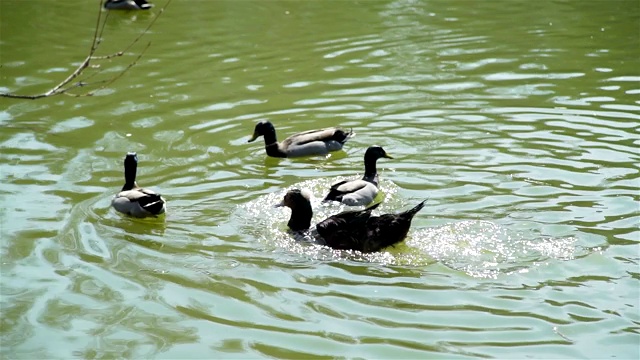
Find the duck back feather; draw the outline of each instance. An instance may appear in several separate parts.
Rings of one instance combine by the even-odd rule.
[[[325,128],[327,129],[311,130],[296,134],[289,137],[283,141],[283,145],[302,145],[317,141],[333,141],[341,145],[343,145],[349,138],[352,134],[352,132],[345,132],[344,130],[337,128]]]
[[[112,201],[112,206],[119,212],[132,216],[141,218],[160,215],[165,212],[165,202],[161,195],[144,188],[137,188],[132,190],[123,191],[117,194]]]
[[[412,220],[416,213],[423,209],[426,199],[413,208],[407,211],[396,214],[385,214],[378,216],[372,216],[371,212],[378,207],[379,203],[363,210],[345,212],[329,217],[316,225],[317,234],[324,240],[326,245],[335,249],[356,250],[366,253],[375,252],[403,241],[406,237],[410,228]]]

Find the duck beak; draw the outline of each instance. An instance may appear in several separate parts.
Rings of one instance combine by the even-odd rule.
[[[260,135],[256,132],[254,132],[252,136],[247,142],[252,142],[256,140]]]
[[[283,207],[285,206],[284,201],[283,199],[282,201],[274,205],[275,208],[279,207]]]
[[[384,155],[385,158],[394,159],[392,156],[386,153]]]

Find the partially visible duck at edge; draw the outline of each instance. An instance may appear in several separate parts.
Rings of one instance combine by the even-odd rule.
[[[397,214],[386,214],[379,216],[372,216],[371,212],[381,204],[379,203],[362,210],[345,212],[331,216],[316,225],[316,230],[319,243],[335,249],[360,251],[366,253],[375,252],[403,241],[406,237],[410,228],[412,220],[416,213],[423,209],[426,199],[411,209]],[[305,232],[309,230],[313,213],[308,192],[297,189],[288,190],[281,203],[275,206],[285,206],[291,208],[291,215],[287,225],[293,232]]]
[[[374,200],[378,193],[378,176],[376,164],[378,159],[383,158],[393,159],[393,157],[387,154],[385,150],[379,146],[371,146],[366,151],[364,157],[365,172],[362,179],[350,180],[345,180],[332,185],[329,192],[325,197],[323,201],[336,201],[351,206],[358,206],[370,204]]]
[[[166,203],[160,194],[148,189],[142,188],[137,185],[136,179],[137,165],[138,161],[136,152],[128,152],[124,160],[124,169],[125,183],[121,191],[115,195],[111,202],[114,209],[120,212],[137,218],[154,217],[164,213],[166,209]]]
[[[149,3],[145,0],[107,0],[104,4],[104,9],[117,10],[146,10],[150,9],[153,5]]]
[[[252,136],[247,142],[254,142],[259,136],[264,136],[265,148],[267,155],[272,157],[283,158],[308,156],[319,155],[326,155],[330,152],[341,150],[347,140],[354,135],[352,131],[347,132],[339,128],[334,127],[303,132],[292,135],[281,142],[277,142],[276,131],[272,123],[268,121],[261,121],[256,125]]]

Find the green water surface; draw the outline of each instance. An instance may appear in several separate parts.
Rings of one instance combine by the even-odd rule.
[[[414,1],[243,1],[173,0],[145,35],[121,56],[94,61],[79,79],[88,85],[71,91],[75,94],[96,90],[95,96],[56,96],[35,100],[0,98],[0,354],[5,359],[138,358],[195,359],[300,358],[404,359],[549,358],[634,359],[640,358],[640,205],[640,4],[637,0],[607,1]],[[99,7],[98,0],[0,0],[0,93],[37,94],[54,87],[81,63],[90,49]],[[337,180],[362,177],[364,149],[379,144],[395,157],[378,161],[383,196],[382,213],[406,210],[428,197],[427,205],[415,218],[407,241],[376,254],[341,252],[294,240],[285,230],[290,210],[273,207],[291,187],[312,191],[316,222],[345,207],[319,204],[328,187]],[[246,143],[260,119],[274,122],[280,138],[301,131],[334,125],[353,129],[357,134],[342,150],[327,157],[267,159],[262,142]],[[127,218],[110,208],[111,198],[123,185],[122,161],[127,151],[136,151],[140,160],[138,183],[161,192],[169,202],[166,216],[143,220]],[[165,0],[155,0],[152,11],[109,13],[96,56],[124,50],[160,13]]]

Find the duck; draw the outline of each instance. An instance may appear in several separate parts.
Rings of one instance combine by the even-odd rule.
[[[154,6],[145,0],[107,0],[104,4],[104,9],[119,10],[147,10]]]
[[[329,192],[322,202],[337,201],[349,206],[358,206],[370,204],[374,200],[378,193],[378,177],[376,165],[378,159],[383,158],[393,159],[381,146],[376,145],[368,147],[364,156],[365,173],[362,179],[350,180],[345,180],[332,185]]]
[[[426,199],[414,207],[406,211],[394,214],[385,214],[378,216],[373,216],[371,212],[382,203],[377,203],[363,210],[347,211],[331,216],[316,224],[315,231],[312,235],[316,237],[317,243],[339,250],[354,250],[366,253],[375,252],[403,241],[406,237],[410,228],[413,217],[423,208],[427,200]],[[310,232],[311,220],[313,213],[311,205],[309,192],[298,189],[290,189],[285,195],[282,201],[275,206],[280,207],[290,207],[291,215],[287,225],[292,232],[297,233]]]
[[[166,202],[161,195],[149,189],[142,188],[137,185],[136,178],[138,160],[136,152],[128,152],[124,160],[124,169],[125,183],[120,192],[116,194],[112,200],[112,206],[117,211],[138,218],[155,217],[166,212]]]
[[[326,155],[330,152],[341,150],[346,141],[354,135],[353,131],[345,131],[339,128],[335,127],[307,131],[295,134],[290,136],[281,142],[277,142],[276,132],[275,128],[271,122],[267,121],[260,121],[255,127],[253,135],[247,142],[254,142],[259,136],[264,136],[265,148],[268,156],[279,158],[286,158],[319,155]]]

